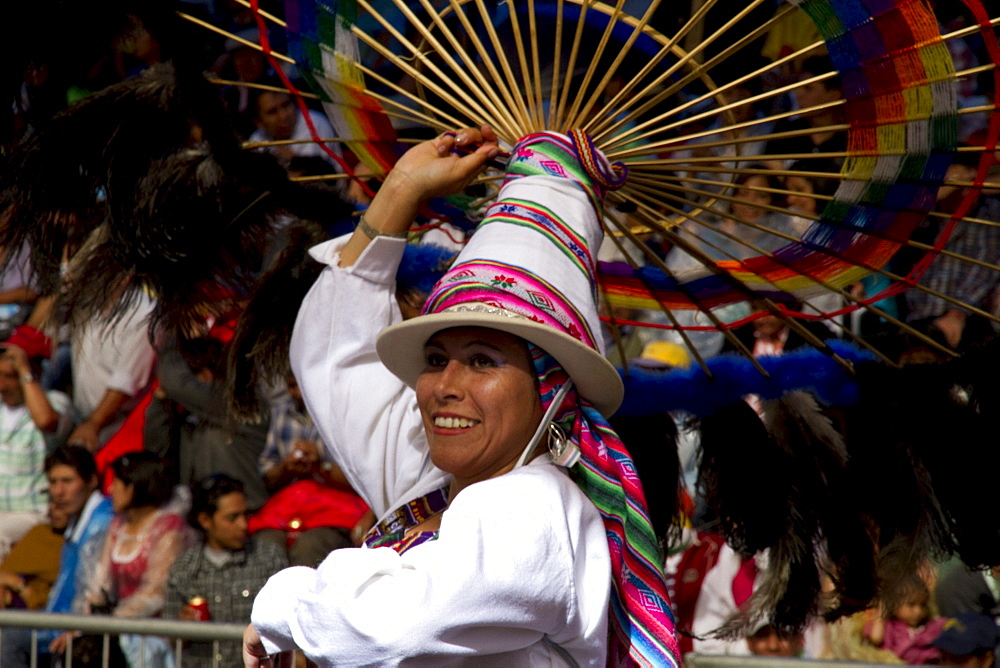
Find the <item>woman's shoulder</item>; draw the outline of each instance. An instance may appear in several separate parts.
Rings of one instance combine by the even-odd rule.
[[[152,526],[157,532],[168,531],[178,531],[183,530],[186,526],[186,520],[175,512],[169,511],[159,511],[157,517],[152,521]]]

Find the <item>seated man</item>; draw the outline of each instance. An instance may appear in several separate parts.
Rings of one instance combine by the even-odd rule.
[[[49,507],[49,522],[36,525],[21,539],[0,566],[0,608],[19,608],[35,610],[45,605],[51,588],[59,574],[60,556],[63,544],[63,537],[68,521],[67,513],[50,502]]]
[[[85,610],[86,583],[91,580],[113,513],[111,501],[98,490],[99,483],[94,456],[83,446],[66,445],[58,448],[45,459],[45,469],[48,480],[50,497],[54,512],[64,512],[68,518],[60,561],[58,576],[50,591],[45,607],[46,612],[83,614]],[[31,649],[31,629],[19,629],[4,630],[0,661],[0,665],[7,666],[29,665]],[[39,654],[44,655],[48,651],[59,654],[66,649],[63,642],[50,644],[57,635],[57,631],[39,631]]]
[[[14,544],[34,526],[44,522],[46,505],[44,462],[46,454],[67,436],[71,426],[69,396],[57,391],[46,392],[38,381],[41,375],[41,359],[48,355],[48,338],[31,328],[20,327],[7,341],[0,345],[0,479],[0,562],[6,556]]]
[[[247,535],[247,500],[240,481],[223,474],[208,477],[193,487],[193,497],[189,520],[204,535],[202,543],[183,554],[173,565],[168,578],[164,617],[193,620],[206,618],[191,603],[200,603],[207,606],[207,617],[214,621],[234,623],[249,623],[254,597],[270,576],[288,565],[283,551],[268,541],[255,541]],[[184,666],[212,666],[212,642],[196,642],[189,645],[184,652]],[[239,641],[220,643],[219,665],[240,665],[243,650]]]
[[[265,449],[258,460],[263,480],[272,497],[255,518],[252,529],[260,538],[278,545],[287,545],[290,564],[315,567],[333,550],[352,546],[357,542],[353,538],[367,532],[374,520],[363,501],[354,492],[340,468],[331,460],[307,411],[294,375],[290,373],[286,377],[287,395],[274,403]],[[322,518],[314,516],[301,507],[303,503],[326,510]],[[286,535],[286,528],[295,533]]]
[[[960,352],[993,338],[995,333],[989,320],[960,305],[995,312],[999,276],[989,265],[1000,263],[1000,228],[987,224],[965,222],[958,225],[945,243],[944,250],[954,254],[937,256],[919,279],[919,286],[930,289],[933,293],[914,288],[904,293],[908,310],[907,322]],[[978,172],[977,155],[972,153],[957,153],[945,176],[946,184],[938,188],[936,212],[954,215],[971,191],[976,197],[967,215],[980,220],[1000,221],[1000,197],[985,194],[961,183],[972,183]],[[928,216],[914,232],[911,238],[915,241],[934,244],[948,222],[946,218]],[[904,258],[895,269],[898,274],[910,270]],[[946,295],[959,303],[941,298],[938,294]],[[912,257],[915,252],[901,257]]]
[[[69,443],[84,445],[92,452],[97,452],[120,429],[131,412],[140,403],[151,387],[155,357],[155,350],[149,336],[148,318],[154,307],[154,301],[144,294],[139,294],[126,311],[110,323],[104,323],[97,319],[74,325],[71,336],[72,356],[73,404],[81,420],[69,437]]]

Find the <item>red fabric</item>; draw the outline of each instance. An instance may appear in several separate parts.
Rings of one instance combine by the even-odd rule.
[[[288,530],[290,521],[297,518],[302,524],[296,529],[305,530],[321,527],[327,527],[352,529],[368,509],[367,504],[358,496],[352,493],[329,487],[312,480],[301,480],[291,484],[272,495],[264,505],[249,521],[249,530],[251,534],[264,529]]]
[[[151,558],[151,552],[160,537],[169,532],[184,532],[186,525],[185,520],[176,514],[166,513],[156,518],[146,534],[146,538],[132,557],[126,561],[112,558],[109,565],[111,582],[116,589],[112,592],[117,602],[131,597],[138,591],[146,577]],[[107,537],[112,543],[111,551],[113,555],[115,547],[122,535],[124,520],[123,516],[116,516],[112,521]]]
[[[693,626],[694,614],[698,599],[705,576],[717,563],[721,547],[725,541],[721,535],[708,532],[699,532],[696,542],[684,552],[677,566],[675,589],[671,596],[676,622],[676,628],[682,632],[678,634],[679,647],[682,656],[693,651],[693,641],[689,634]]]
[[[121,427],[95,455],[99,475],[102,481],[102,491],[106,494],[113,478],[113,473],[109,465],[123,455],[143,450],[144,444],[144,429],[146,409],[152,400],[153,392],[159,384],[155,380],[151,388],[129,415]]]
[[[739,570],[733,580],[732,587],[733,598],[738,608],[742,606],[752,596],[756,572],[755,561],[752,557],[748,559],[744,558]]]
[[[51,354],[51,339],[42,332],[28,325],[18,325],[5,342],[19,347],[24,350],[28,358],[49,358]]]

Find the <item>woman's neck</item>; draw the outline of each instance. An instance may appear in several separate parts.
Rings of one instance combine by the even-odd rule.
[[[142,506],[140,507],[130,508],[125,511],[124,516],[127,524],[132,528],[137,528],[142,526],[157,510],[156,506]]]

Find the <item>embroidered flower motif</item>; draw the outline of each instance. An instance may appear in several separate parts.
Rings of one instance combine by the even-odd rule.
[[[491,282],[492,286],[504,288],[508,289],[513,287],[516,283],[516,279],[507,277],[501,274],[502,275],[496,275]]]
[[[563,177],[568,177],[567,173],[562,165],[556,161],[550,160],[539,161],[539,163],[548,173]]]

